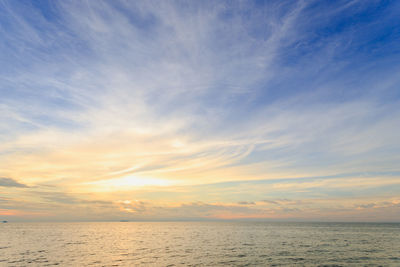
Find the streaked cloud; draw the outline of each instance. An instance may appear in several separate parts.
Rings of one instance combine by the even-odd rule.
[[[96,1],[83,3],[79,1],[24,2],[2,1],[0,7],[3,15],[0,19],[0,64],[8,67],[0,68],[0,176],[17,178],[0,178],[1,194],[21,212],[34,212],[33,202],[42,207],[38,214],[55,214],[53,218],[66,218],[73,206],[83,210],[90,206],[97,207],[91,216],[80,213],[81,218],[101,219],[105,213],[118,217],[127,213],[140,219],[163,218],[257,218],[302,218],[301,212],[312,214],[330,210],[342,218],[334,203],[341,203],[341,199],[354,198],[344,209],[362,213],[380,206],[383,210],[397,208],[375,204],[392,201],[399,193],[400,115],[398,34],[393,30],[400,26],[396,19],[400,6],[394,2],[337,1],[333,3],[313,1],[222,2],[204,1],[195,3],[144,1]],[[97,201],[107,202],[104,212]],[[323,204],[323,199],[336,201]]]
[[[27,185],[20,183],[13,179],[4,177],[0,177],[0,186],[5,187],[17,187],[24,188],[28,187]]]

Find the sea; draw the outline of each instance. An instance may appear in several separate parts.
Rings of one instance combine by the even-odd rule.
[[[338,223],[252,222],[95,222],[73,223],[11,223],[0,223],[0,266],[400,266],[400,223]]]

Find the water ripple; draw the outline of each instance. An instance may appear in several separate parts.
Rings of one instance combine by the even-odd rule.
[[[400,224],[375,224],[259,223],[233,223],[183,222],[177,223],[67,223],[47,224],[11,223],[0,231],[0,266],[57,266],[175,266],[290,266],[294,265],[309,266],[400,266]]]

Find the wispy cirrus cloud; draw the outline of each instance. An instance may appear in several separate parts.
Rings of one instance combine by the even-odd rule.
[[[298,179],[297,183],[282,181],[260,188],[249,183],[244,188],[255,190],[256,199],[235,198],[237,189],[213,188],[215,195],[225,196],[217,201],[250,203],[264,199],[269,186],[296,195],[301,190],[335,197],[346,188],[350,190],[365,183],[378,188],[367,193],[381,194],[383,185],[397,185],[396,179],[387,174],[375,179],[351,177],[334,182],[326,177],[344,174],[398,172],[400,144],[397,137],[400,125],[398,83],[398,35],[394,32],[399,4],[355,1],[330,3],[298,1],[271,1],[262,4],[255,2],[204,2],[192,3],[143,1],[133,3],[121,1],[19,3],[4,0],[0,5],[3,15],[0,21],[0,63],[8,68],[0,69],[0,174],[5,177],[19,177],[20,183],[39,184],[44,183],[73,192],[102,194],[107,190],[135,191],[148,190],[146,194],[151,195],[149,187],[162,185],[176,189],[175,201],[183,201],[177,187],[200,185],[207,187],[210,183],[237,181],[236,188],[246,181],[289,178]]]

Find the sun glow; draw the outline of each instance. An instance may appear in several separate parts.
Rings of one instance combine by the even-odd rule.
[[[130,175],[119,178],[99,181],[89,183],[85,183],[93,187],[97,191],[103,191],[124,190],[130,190],[135,187],[156,186],[168,186],[174,184],[172,181],[164,179],[160,179],[148,177],[142,177]]]

